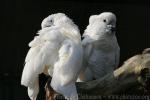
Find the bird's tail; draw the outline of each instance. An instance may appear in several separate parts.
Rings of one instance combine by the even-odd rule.
[[[31,100],[36,100],[37,95],[39,91],[39,81],[38,76],[34,71],[33,67],[30,65],[32,64],[30,61],[26,63],[23,71],[21,81],[21,85],[23,85],[27,87],[28,87],[28,94]]]
[[[34,85],[32,87],[28,87],[28,95],[31,100],[36,100],[39,90],[39,82],[38,77],[35,81]]]

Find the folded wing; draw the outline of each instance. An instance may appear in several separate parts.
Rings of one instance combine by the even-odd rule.
[[[30,42],[29,45],[31,47],[27,54],[25,61],[25,64],[24,69],[22,75],[21,84],[27,87],[28,87],[28,93],[31,99],[31,100],[35,100],[39,90],[38,75],[44,71],[45,66],[49,66],[54,64],[58,57],[57,56],[58,53],[57,53],[56,49],[58,49],[61,41],[60,37],[62,37],[59,31],[57,31],[53,29],[44,29],[40,31],[39,36],[36,36],[33,41]]]
[[[60,93],[61,93],[65,96],[69,98],[75,98],[79,97],[77,95],[76,86],[75,88],[75,83],[79,74],[81,69],[82,59],[82,47],[81,47],[78,45],[74,43],[68,39],[63,42],[63,44],[59,50],[59,58],[58,62],[55,63],[54,68],[53,76],[52,78],[51,85],[54,89],[55,90]]]

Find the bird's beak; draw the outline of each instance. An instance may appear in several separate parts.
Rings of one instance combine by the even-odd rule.
[[[111,29],[112,32],[115,32],[116,31],[116,27],[114,26],[112,26]]]
[[[112,25],[107,25],[107,28],[113,32],[117,31],[116,30],[116,27]]]

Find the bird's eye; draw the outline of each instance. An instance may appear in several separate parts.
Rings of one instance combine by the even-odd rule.
[[[106,22],[106,19],[104,19],[103,22]]]
[[[53,20],[50,20],[50,22],[53,22]]]
[[[54,23],[53,22],[52,18],[51,20],[49,20],[50,23]]]

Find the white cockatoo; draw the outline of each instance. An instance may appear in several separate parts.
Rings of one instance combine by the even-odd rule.
[[[77,100],[78,98],[77,92],[75,84],[81,69],[83,52],[80,33],[78,27],[74,24],[72,20],[62,13],[56,13],[58,14],[53,14],[49,16],[43,20],[41,25],[42,29],[37,33],[39,35],[34,38],[35,39],[28,44],[30,48],[26,56],[24,69],[22,75],[21,84],[27,87],[28,87],[28,94],[31,100],[36,100],[39,90],[38,75],[41,73],[45,73],[49,74],[52,78],[51,82],[49,85],[57,92],[63,95],[67,98],[71,100]]]
[[[116,21],[116,17],[113,13],[109,12],[105,12],[98,15],[94,15],[90,16],[89,23],[89,24],[84,32],[83,36],[84,38],[82,42],[84,53],[84,61],[83,65],[84,67],[81,72],[79,77],[78,81],[88,81],[102,77],[108,73],[113,72],[114,69],[118,67],[119,61],[120,52],[120,48],[117,42],[116,36],[115,35]]]

